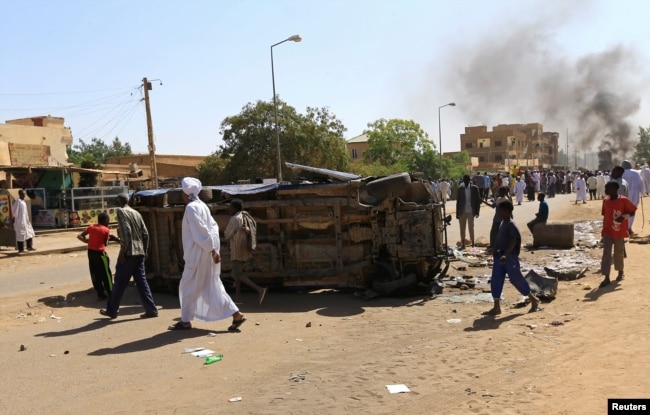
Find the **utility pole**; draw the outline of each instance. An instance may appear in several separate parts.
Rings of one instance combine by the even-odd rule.
[[[151,177],[153,181],[152,184],[153,188],[157,189],[159,187],[158,178],[154,139],[149,97],[149,93],[148,91],[152,89],[152,86],[145,76],[142,81],[143,83],[145,107],[146,111],[146,117],[148,136],[148,148],[150,156],[151,168]]]

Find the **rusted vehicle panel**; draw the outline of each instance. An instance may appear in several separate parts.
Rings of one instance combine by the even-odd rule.
[[[442,206],[428,183],[415,179],[406,173],[377,179],[358,177],[337,172],[315,171],[307,175],[313,183],[304,184],[240,185],[206,187],[200,196],[208,205],[223,234],[229,219],[227,202],[232,198],[243,199],[245,208],[257,221],[257,248],[244,270],[255,281],[264,285],[326,287],[373,288],[381,294],[389,294],[397,289],[418,284],[426,286],[431,284],[434,278],[442,276],[448,266]],[[175,290],[183,270],[181,227],[184,210],[178,189],[160,189],[139,192],[134,195],[133,205],[143,216],[151,232],[153,241],[146,267],[152,281]],[[222,277],[227,280],[231,269],[228,245],[221,239]],[[290,165],[305,174],[306,166]],[[319,176],[328,182],[313,182]]]

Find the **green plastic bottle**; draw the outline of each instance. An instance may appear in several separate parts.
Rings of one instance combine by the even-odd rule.
[[[205,362],[204,364],[206,365],[214,363],[222,360],[223,356],[222,354],[218,354],[218,355],[206,357]]]

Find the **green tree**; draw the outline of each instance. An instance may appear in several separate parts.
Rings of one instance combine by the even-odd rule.
[[[102,140],[98,138],[92,138],[89,144],[80,139],[78,144],[68,147],[68,160],[73,163],[79,165],[83,162],[94,162],[99,169],[101,164],[105,163],[108,157],[121,156],[127,156],[133,154],[129,143],[122,143],[118,137],[115,137],[112,143],[108,145]]]
[[[198,170],[198,177],[202,184],[207,186],[212,185],[224,184],[225,183],[222,179],[224,174],[225,167],[229,164],[227,159],[224,155],[215,152],[206,158],[202,163],[197,166]]]
[[[444,177],[446,178],[462,178],[465,174],[469,174],[470,170],[470,157],[468,151],[462,151],[455,154],[450,158],[444,158],[443,161],[444,167],[444,171],[448,173]]]
[[[78,187],[93,187],[97,186],[98,178],[98,173],[89,173],[85,172],[79,174],[79,180]],[[100,167],[92,158],[88,158],[83,160],[79,163],[80,167],[87,169],[97,169]]]
[[[633,156],[634,163],[644,164],[646,161],[650,161],[650,127],[647,128],[639,127],[638,138],[639,136],[639,141],[635,148],[635,152]]]
[[[421,128],[419,124],[411,120],[393,119],[388,120],[384,119],[380,119],[376,121],[368,124],[368,129],[364,131],[368,138],[368,149],[364,154],[365,161],[378,161],[385,165],[390,165],[400,162],[404,163],[411,168],[415,166],[418,158],[417,153],[422,154],[429,150],[433,150],[435,146],[429,139],[427,133]]]
[[[220,129],[224,143],[215,154],[228,160],[219,176],[219,181],[223,183],[235,182],[242,179],[277,177],[277,161],[274,108],[273,103],[259,100],[255,104],[247,103],[239,114],[225,118]],[[305,114],[300,114],[292,107],[278,99],[278,122],[282,163],[288,162],[344,171],[348,169],[349,163],[343,135],[346,130],[342,123],[326,108],[316,108],[308,107]],[[290,171],[283,167],[283,178],[290,178]]]
[[[368,138],[368,149],[364,154],[364,160],[369,167],[366,171],[375,172],[375,176],[384,171],[394,173],[407,171],[420,174],[424,177],[430,177],[434,178],[439,176],[440,156],[435,150],[435,144],[429,140],[427,133],[421,128],[419,124],[411,120],[393,119],[380,119],[368,125],[368,129],[364,131]],[[384,169],[378,168],[385,165]]]

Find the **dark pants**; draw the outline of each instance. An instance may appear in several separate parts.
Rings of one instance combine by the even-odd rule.
[[[126,256],[124,263],[117,262],[113,288],[108,300],[106,311],[111,315],[117,315],[122,297],[132,275],[139,293],[140,299],[146,313],[155,314],[158,312],[149,286],[145,275],[144,256]]]
[[[112,292],[112,274],[110,268],[110,262],[107,253],[88,249],[88,257],[89,269],[93,286],[97,293],[97,297],[104,298]]]
[[[26,241],[27,248],[28,250],[32,250],[33,248],[33,238],[30,238],[25,241],[19,241],[16,242],[18,250],[18,252],[24,252],[25,247],[25,243]]]
[[[530,286],[521,272],[519,259],[515,254],[508,255],[506,264],[500,264],[500,254],[496,254],[493,258],[494,262],[491,277],[491,292],[494,299],[500,299],[502,294],[504,284],[506,275],[508,276],[510,281],[521,294],[525,296],[529,295],[531,291]]]
[[[541,223],[545,223],[546,221],[543,220],[538,218],[536,218],[531,221],[527,223],[527,227],[528,227],[531,233],[533,233],[534,226],[537,224]]]

